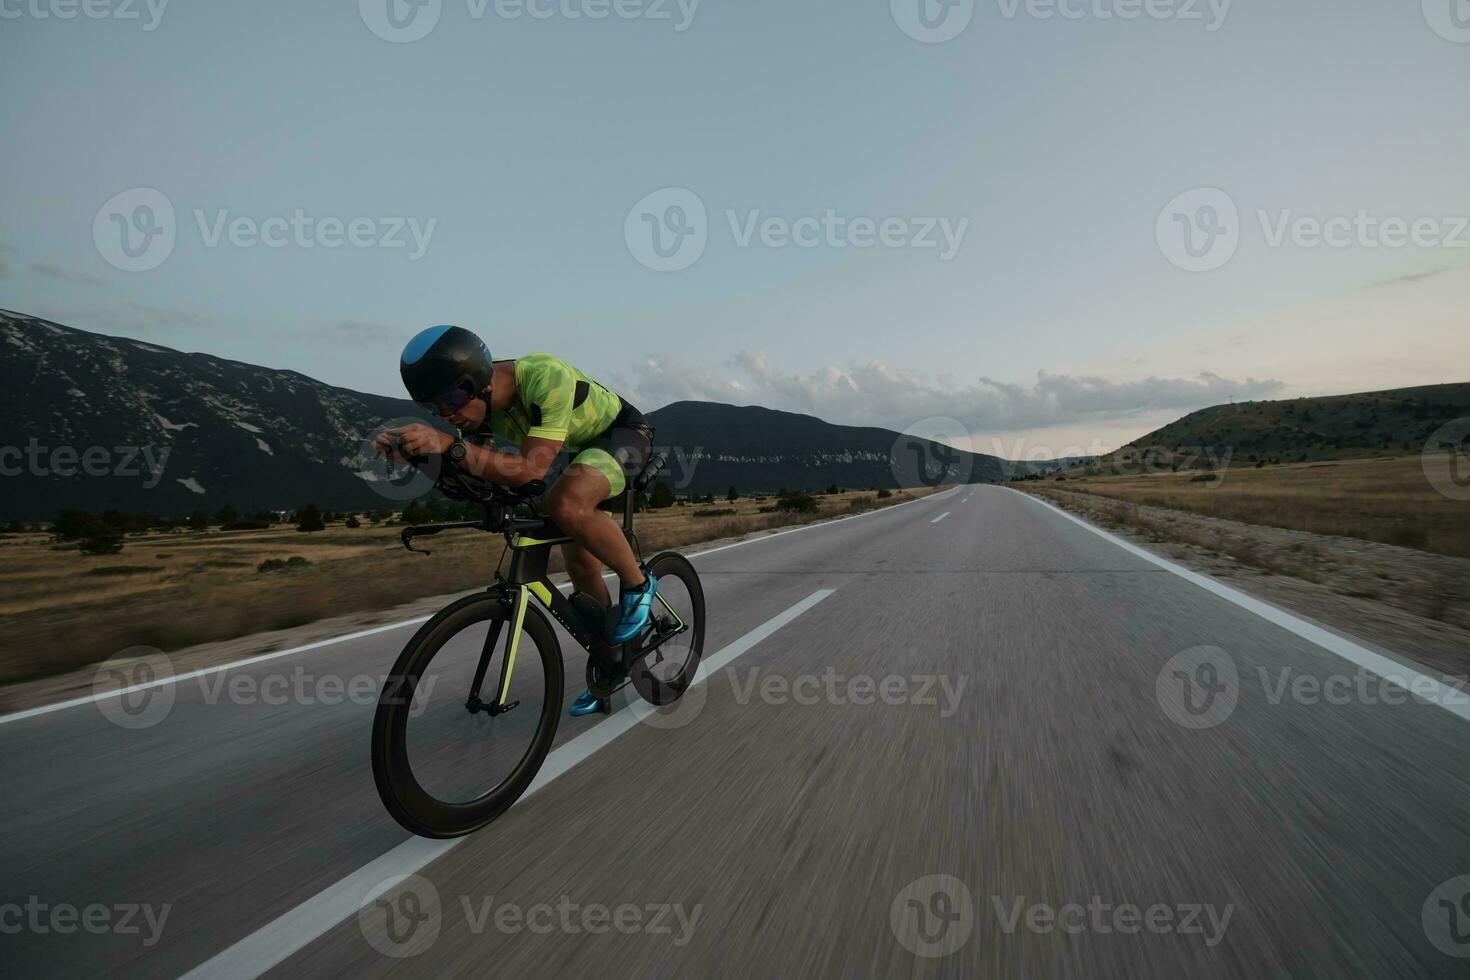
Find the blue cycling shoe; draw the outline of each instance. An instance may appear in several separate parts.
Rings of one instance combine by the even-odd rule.
[[[636,637],[648,623],[652,601],[656,595],[657,585],[655,578],[651,575],[646,575],[646,582],[635,588],[624,587],[620,593],[620,619],[612,634],[612,643],[617,644],[626,642]]]
[[[600,700],[588,689],[575,700],[569,711],[571,717],[580,717],[597,712],[600,708]]]

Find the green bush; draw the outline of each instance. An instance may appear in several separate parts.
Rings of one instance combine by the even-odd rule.
[[[257,566],[257,572],[265,573],[300,568],[307,566],[311,563],[302,556],[293,556],[287,560],[275,559],[269,559],[262,562]]]
[[[819,509],[819,504],[815,496],[807,490],[787,490],[780,495],[775,508],[781,511],[795,513],[813,513]]]

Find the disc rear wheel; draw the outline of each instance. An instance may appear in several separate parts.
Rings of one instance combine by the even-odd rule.
[[[665,552],[648,561],[647,570],[657,581],[657,591],[650,613],[653,631],[643,643],[652,649],[632,663],[630,679],[639,696],[653,705],[667,705],[681,697],[696,677],[703,647],[705,606],[701,583],[691,563],[679,553]]]

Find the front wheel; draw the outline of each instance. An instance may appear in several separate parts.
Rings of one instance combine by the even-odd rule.
[[[665,551],[647,562],[646,571],[657,580],[657,591],[650,613],[653,630],[644,644],[651,648],[648,653],[635,658],[629,673],[634,688],[645,701],[657,706],[667,705],[681,697],[695,679],[702,654],[705,623],[705,605],[701,582],[693,566],[683,555]]]
[[[552,746],[561,712],[564,670],[553,630],[525,593],[508,590],[477,594],[452,604],[423,625],[405,647],[381,691],[372,732],[373,775],[383,804],[398,823],[414,834],[434,838],[460,837],[484,826],[508,809],[528,788]],[[516,601],[526,603],[517,616]]]

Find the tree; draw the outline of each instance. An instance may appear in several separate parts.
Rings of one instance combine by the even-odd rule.
[[[826,491],[827,495],[837,495],[841,493],[841,489],[834,483],[829,485]]]
[[[191,530],[200,531],[208,530],[209,524],[209,516],[202,510],[195,510],[190,516],[188,520],[188,525]]]
[[[81,538],[80,548],[83,553],[91,555],[107,555],[122,552],[124,544],[124,534],[121,530],[109,527],[99,522],[92,525]]]
[[[312,532],[325,530],[325,526],[320,508],[315,503],[309,503],[299,511],[297,517],[298,521],[297,528],[298,532]]]
[[[353,529],[361,527],[361,522],[355,514],[351,514],[346,517],[345,526],[348,528],[353,528]]]
[[[812,513],[819,509],[818,501],[811,492],[803,490],[790,490],[781,494],[776,504],[777,510],[796,513]]]
[[[215,521],[222,525],[227,525],[239,522],[240,518],[239,514],[232,505],[226,504],[215,514]]]
[[[53,524],[51,531],[53,535],[60,539],[67,540],[73,540],[81,538],[92,525],[96,523],[96,519],[86,511],[73,509],[68,509],[60,512]]]
[[[671,507],[675,501],[674,495],[667,483],[657,482],[654,487],[651,497],[651,506],[656,509]]]
[[[732,485],[729,489],[726,496],[727,501],[734,502],[739,499],[739,494],[736,487]]]

